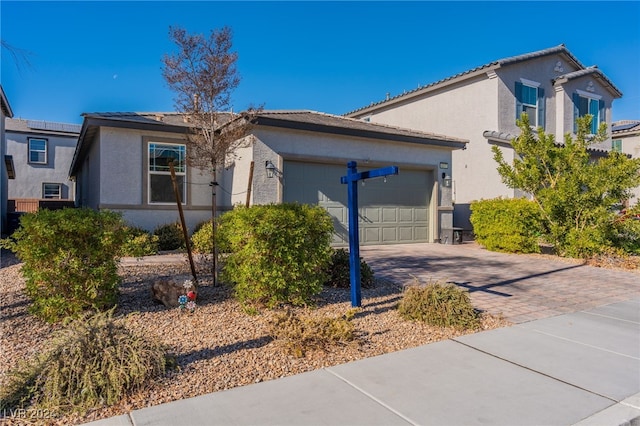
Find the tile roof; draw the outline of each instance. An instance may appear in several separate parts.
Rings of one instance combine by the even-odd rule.
[[[612,134],[640,133],[640,120],[624,120],[612,123]]]
[[[559,76],[553,79],[553,83],[560,82],[568,81],[573,79],[587,75],[593,75],[603,81],[603,85],[610,87],[612,91],[616,92],[617,96],[622,98],[622,93],[604,74],[597,66],[591,66],[576,71]]]
[[[510,133],[487,130],[483,132],[483,137],[489,140],[503,144],[511,145],[513,139],[518,136]],[[603,157],[609,154],[609,150],[603,149],[596,147],[591,148],[587,148],[587,151],[595,156],[599,157]],[[559,147],[565,146],[563,142],[556,142],[554,146]]]
[[[370,137],[379,139],[412,141],[414,142],[463,148],[469,142],[463,139],[442,135],[388,125],[367,122],[362,120],[308,110],[295,110],[289,111],[280,110],[276,111],[261,111],[254,120],[256,124],[277,127],[292,128],[296,129],[354,136]]]
[[[278,110],[274,111],[261,111],[254,118],[254,124],[274,127],[287,128],[353,136],[366,137],[385,140],[407,142],[446,147],[453,149],[464,149],[469,141],[462,139],[429,133],[374,123],[369,123],[361,120],[306,110]],[[100,113],[83,113],[84,120],[78,143],[71,166],[70,175],[74,174],[77,167],[77,162],[87,148],[87,143],[93,138],[99,126],[109,126],[175,132],[183,132],[194,125],[185,122],[182,114],[174,112],[104,112]]]
[[[452,81],[457,80],[485,72],[489,69],[494,69],[520,62],[553,54],[562,54],[566,59],[574,64],[577,69],[585,69],[585,66],[562,44],[557,46],[537,51],[510,57],[491,62],[437,81],[417,88],[402,94],[387,98],[381,101],[375,102],[344,114],[346,116],[352,115],[370,108],[414,96],[428,91],[432,88]],[[604,75],[599,69],[598,72],[615,91],[620,92]]]
[[[5,122],[5,131],[26,133],[53,134],[77,137],[80,132],[81,126],[76,124],[53,122],[37,120],[31,120],[7,118]]]

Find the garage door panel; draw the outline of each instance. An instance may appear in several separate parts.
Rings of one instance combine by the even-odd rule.
[[[406,222],[413,222],[414,213],[414,209],[400,207],[399,209],[398,207],[399,217],[399,221],[403,223]]]
[[[432,183],[429,172],[418,170],[401,170],[398,176],[388,176],[386,184],[383,179],[367,180],[364,186],[358,185],[360,244],[377,244],[405,242],[428,242],[428,212]],[[340,183],[340,177],[346,175],[346,167],[342,165],[332,165],[294,161],[285,161],[283,169],[284,174],[283,201],[316,204],[326,209],[333,218],[336,231],[333,244],[348,245],[348,227],[347,186]],[[359,167],[360,172],[368,169]]]
[[[382,222],[385,223],[397,223],[398,221],[398,209],[396,208],[382,208]]]
[[[394,227],[392,228],[383,228],[382,231],[382,243],[391,243],[396,242],[399,240],[398,235],[398,229]]]
[[[398,230],[399,240],[403,242],[409,242],[414,240],[414,227],[399,227]]]

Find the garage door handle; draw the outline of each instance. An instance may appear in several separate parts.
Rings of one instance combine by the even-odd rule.
[[[374,222],[367,217],[363,215],[360,215],[360,219],[361,218],[363,222],[372,223]]]

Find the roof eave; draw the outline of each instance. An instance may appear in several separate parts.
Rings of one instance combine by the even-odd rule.
[[[70,168],[69,175],[72,178],[77,172],[78,166],[78,162],[86,148],[86,143],[87,136],[92,136],[98,128],[103,127],[124,128],[148,131],[160,131],[179,134],[186,134],[189,129],[188,126],[175,125],[159,122],[155,123],[149,122],[137,122],[132,120],[120,119],[117,117],[101,117],[90,114],[82,113],[84,119]]]
[[[0,84],[0,105],[5,116],[11,118],[15,115],[14,114],[9,103],[3,88]]]
[[[296,121],[262,116],[259,116],[254,119],[254,123],[259,126],[283,128],[332,134],[390,141],[429,145],[453,149],[466,149],[468,141],[447,139],[431,138],[425,135],[424,137],[416,136],[387,133],[371,129],[371,130],[356,129],[343,127]]]
[[[387,100],[380,101],[353,111],[343,114],[347,117],[362,117],[374,111],[393,106],[397,104],[406,102],[412,99],[437,90],[468,80],[495,70],[502,66],[496,62],[470,71],[447,78],[425,86],[420,87],[409,92],[398,95]]]

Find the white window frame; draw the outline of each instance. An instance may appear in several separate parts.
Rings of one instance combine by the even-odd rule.
[[[539,100],[539,93],[538,89],[540,88],[541,84],[537,82],[523,78],[518,79],[523,86],[524,87],[534,88],[536,92],[535,97],[535,104],[525,103],[523,98],[521,102],[521,109],[522,110],[518,111],[517,118],[519,118],[523,112],[527,112],[529,120],[529,124],[531,128],[537,129],[538,125],[539,107],[540,109]],[[533,115],[528,112],[523,110],[525,106],[534,110]]]
[[[45,199],[62,199],[62,184],[60,183],[43,183],[42,186],[42,198]],[[57,190],[53,192],[58,193],[51,196],[52,195],[47,195],[48,193],[47,189],[48,185],[51,189],[51,187],[55,187]],[[49,191],[50,194],[52,191]]]
[[[44,138],[28,138],[28,163],[33,164],[46,165],[48,157],[48,140]],[[44,150],[38,149],[34,149],[31,145],[32,141],[44,142]],[[38,157],[42,156],[45,158],[42,160],[35,160],[37,161],[32,160],[32,153],[37,153]]]
[[[576,93],[579,97],[588,99],[589,103],[588,105],[586,114],[580,115],[578,112],[578,117],[583,117],[586,115],[591,115],[591,102],[595,102],[599,103],[602,99],[602,96],[592,93],[577,89]],[[604,117],[601,117],[599,105],[597,109],[598,113],[596,117],[595,115],[592,120],[592,129],[598,129],[601,123],[605,121]],[[595,121],[595,125],[593,124]]]
[[[614,152],[618,152],[622,153],[623,151],[623,140],[621,139],[612,139],[612,145],[611,150]]]
[[[179,154],[179,164],[175,165],[175,175],[178,180],[182,179],[182,187],[181,202],[184,206],[187,202],[187,182],[186,145],[178,143],[149,141],[147,144],[147,191],[147,200],[148,204],[159,205],[168,205],[175,204],[175,199],[173,195],[173,188],[171,182],[171,175],[169,167],[163,164],[153,165],[153,158],[158,158],[152,154],[152,149],[155,150],[159,147],[180,147],[182,154]],[[164,176],[168,183],[172,201],[153,201],[152,182],[154,176]]]

